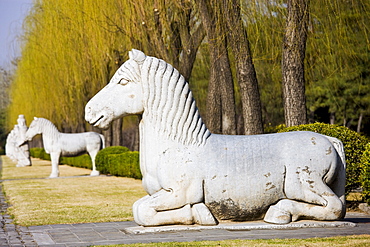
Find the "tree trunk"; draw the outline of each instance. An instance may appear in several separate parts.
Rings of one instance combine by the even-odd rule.
[[[121,118],[113,121],[111,126],[112,130],[111,142],[109,143],[113,146],[120,146],[122,143],[122,129],[123,119]],[[120,67],[123,63],[123,58],[121,54],[118,50],[116,50],[114,51],[115,55],[115,64],[116,70],[120,68]]]
[[[360,133],[361,131],[361,127],[363,118],[363,114],[361,111],[359,118],[357,126],[357,133]]]
[[[105,147],[108,147],[112,146],[112,126],[108,126],[110,127],[108,129],[103,131],[103,133],[105,140]]]
[[[236,76],[239,84],[242,104],[242,111],[244,122],[244,134],[250,135],[253,134],[259,134],[263,133],[263,127],[261,103],[259,92],[258,83],[250,49],[248,37],[241,18],[239,1],[235,0],[223,0],[223,7],[225,14],[226,22],[229,30],[228,35],[229,45],[231,48],[235,57],[236,72]]]
[[[205,32],[202,24],[197,26],[198,27],[193,27],[194,31],[190,28],[191,12],[191,8],[183,7],[188,11],[181,11],[180,14],[185,22],[186,25],[178,25],[179,33],[179,39],[181,43],[180,47],[177,49],[182,50],[181,56],[179,55],[179,67],[179,71],[184,77],[186,81],[189,81],[193,67],[196,57],[197,52],[205,36]],[[183,1],[181,5],[186,5]]]
[[[122,128],[123,120],[121,117],[120,119],[114,120],[112,124],[112,146],[118,146],[122,145]]]
[[[221,134],[222,132],[221,119],[222,121],[221,106],[221,98],[220,91],[216,83],[215,84],[216,78],[216,72],[212,71],[216,69],[215,66],[211,66],[210,71],[210,76],[208,85],[208,89],[206,102],[207,110],[206,114],[205,123],[208,129],[213,133],[217,134]]]
[[[331,112],[329,116],[330,121],[329,119],[331,125],[334,125],[335,123],[335,113],[333,113]]]
[[[306,101],[305,94],[304,62],[307,34],[307,28],[309,16],[308,5],[308,0],[288,0],[288,12],[285,32],[283,44],[282,67],[282,86],[284,107],[285,121],[286,126],[288,127],[307,123]]]
[[[228,56],[226,40],[223,34],[224,32],[224,21],[220,16],[220,6],[215,2],[212,4],[205,0],[197,1],[202,22],[207,34],[210,52],[210,61],[211,65],[210,72],[210,78],[208,87],[207,104],[207,111],[206,124],[210,131],[214,133],[231,134],[236,134],[236,123],[235,106],[233,80]]]

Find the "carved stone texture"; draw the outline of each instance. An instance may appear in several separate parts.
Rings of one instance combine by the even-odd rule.
[[[6,155],[12,159],[13,161],[17,163],[16,166],[19,167],[31,166],[31,162],[28,142],[24,142],[25,138],[25,134],[27,130],[26,119],[25,121],[24,115],[19,115],[17,121],[18,124],[14,126],[13,130],[10,132],[7,138],[6,143],[5,150],[6,148]],[[23,143],[20,146],[19,143]]]
[[[50,154],[52,167],[50,178],[54,178],[59,176],[59,158],[62,156],[67,156],[72,157],[80,155],[87,152],[91,156],[93,170],[90,175],[95,176],[99,175],[99,171],[96,170],[95,162],[95,158],[99,150],[104,148],[104,136],[95,132],[73,133],[60,133],[54,124],[45,118],[39,118],[35,117],[25,135],[25,140],[30,141],[36,134],[42,134],[43,145],[46,153]]]
[[[293,132],[277,134],[242,136],[211,134],[204,124],[197,109],[188,84],[174,67],[162,60],[147,56],[139,50],[133,50],[129,52],[130,59],[119,68],[108,85],[95,95],[85,106],[85,119],[93,125],[104,129],[115,119],[132,114],[142,114],[140,125],[140,166],[143,177],[142,184],[148,195],[135,202],[133,206],[134,219],[139,225],[148,226],[175,224],[192,224],[213,225],[222,220],[244,221],[264,218],[266,222],[281,224],[289,223],[302,217],[320,220],[335,220],[343,218],[345,214],[345,163],[343,145],[338,139],[311,132]]]

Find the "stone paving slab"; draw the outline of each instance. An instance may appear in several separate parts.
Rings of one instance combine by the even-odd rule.
[[[221,223],[215,226],[211,226],[189,225],[191,226],[183,225],[168,226],[154,227],[145,227],[139,226],[126,228],[125,230],[130,233],[134,234],[138,234],[158,232],[180,231],[195,230],[213,230],[217,229],[234,230],[259,230],[263,229],[268,230],[285,229],[308,228],[320,228],[343,227],[354,227],[358,225],[355,223],[344,221],[335,221],[331,222],[317,221],[311,221],[303,220],[301,221],[295,222],[288,224],[281,225],[269,224],[262,221],[245,222],[237,223],[233,222]]]
[[[370,234],[370,215],[359,213],[348,213],[346,219],[342,221],[325,222],[309,221],[300,221],[282,226],[269,224],[260,221],[256,222],[244,222],[238,223],[234,222],[222,223],[217,226],[182,226],[142,227],[131,221],[127,222],[118,222],[56,225],[38,226],[34,226],[28,227],[28,231],[33,237],[38,246],[80,246],[103,245],[141,243],[178,242],[200,241],[205,240],[217,241],[231,239],[262,239],[285,238],[304,238],[338,236],[351,235]]]

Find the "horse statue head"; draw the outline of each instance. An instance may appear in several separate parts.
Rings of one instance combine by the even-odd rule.
[[[31,123],[25,135],[25,139],[24,142],[29,141],[31,141],[35,135],[42,134],[42,129],[40,123],[41,120],[39,118],[35,117],[34,116],[34,120]]]
[[[140,72],[142,63],[146,59],[146,55],[140,51],[136,50],[129,51],[129,60],[124,63],[116,72],[107,86],[100,91],[99,94],[94,97],[94,103],[90,102],[85,106],[86,120],[93,125],[103,129],[108,128],[109,124],[115,119],[128,115],[135,114],[140,114],[144,111],[143,99],[143,95],[141,83],[141,76]],[[109,101],[109,105],[106,104],[107,100]],[[122,107],[123,104],[126,107]]]
[[[146,56],[143,52],[133,49],[129,54],[129,58],[116,72],[109,83],[97,94],[88,102],[85,108],[85,119],[93,125],[100,128],[107,128],[113,120],[128,115],[139,114],[143,114],[143,118],[147,122],[162,136],[186,144],[195,144],[199,145],[204,144],[210,133],[204,124],[200,116],[188,84],[180,73],[173,66],[162,60],[154,57]]]

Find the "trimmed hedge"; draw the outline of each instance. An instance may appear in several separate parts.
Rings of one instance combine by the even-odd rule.
[[[30,151],[30,156],[32,157],[50,161],[51,159],[50,154],[47,154],[44,149],[45,148],[31,148]]]
[[[141,179],[142,177],[140,170],[139,159],[139,152],[131,152],[127,147],[117,146],[112,146],[104,149],[99,152],[95,159],[96,163],[97,170],[104,174],[109,174],[117,176],[129,177],[134,178]]]
[[[114,154],[120,154],[131,151],[126,147],[120,146],[112,146],[103,149],[99,151],[95,159],[96,166],[98,171],[100,171],[100,173],[106,174],[110,174],[110,173],[107,166],[109,157],[107,156]]]
[[[92,162],[90,157],[88,154],[84,154],[76,157],[61,157],[60,160],[60,164],[64,164],[82,168],[91,169],[92,171]]]
[[[106,163],[104,163],[104,168],[101,166],[97,169],[109,171],[108,173],[112,175],[125,177],[129,177],[138,179],[142,179],[142,175],[140,171],[139,158],[139,152],[135,151],[133,152],[126,152],[119,154],[112,154],[108,155],[108,158]]]
[[[300,125],[286,128],[282,128],[279,132],[297,131],[310,131],[315,132],[329,136],[337,138],[343,142],[346,159],[346,194],[362,186],[362,180],[361,176],[363,168],[361,161],[362,154],[365,150],[365,147],[369,140],[367,138],[348,128],[343,126],[333,125],[321,123],[313,123],[315,124]]]
[[[117,146],[111,146],[113,147],[108,147],[99,151],[95,159],[96,165],[97,170],[102,174],[109,174],[117,176],[136,178],[137,179],[141,179],[142,177],[140,170],[139,159],[139,152],[131,152],[127,147]],[[92,164],[90,156],[87,154],[75,157],[60,157],[60,164],[65,164],[77,167],[92,169]],[[50,155],[46,154],[44,148],[31,148],[30,151],[32,157],[43,159],[50,160]]]
[[[363,201],[365,201],[369,206],[370,204],[370,143],[368,143],[365,148],[365,150],[362,157],[361,162],[363,166],[361,177],[362,187],[363,190],[362,195]]]

